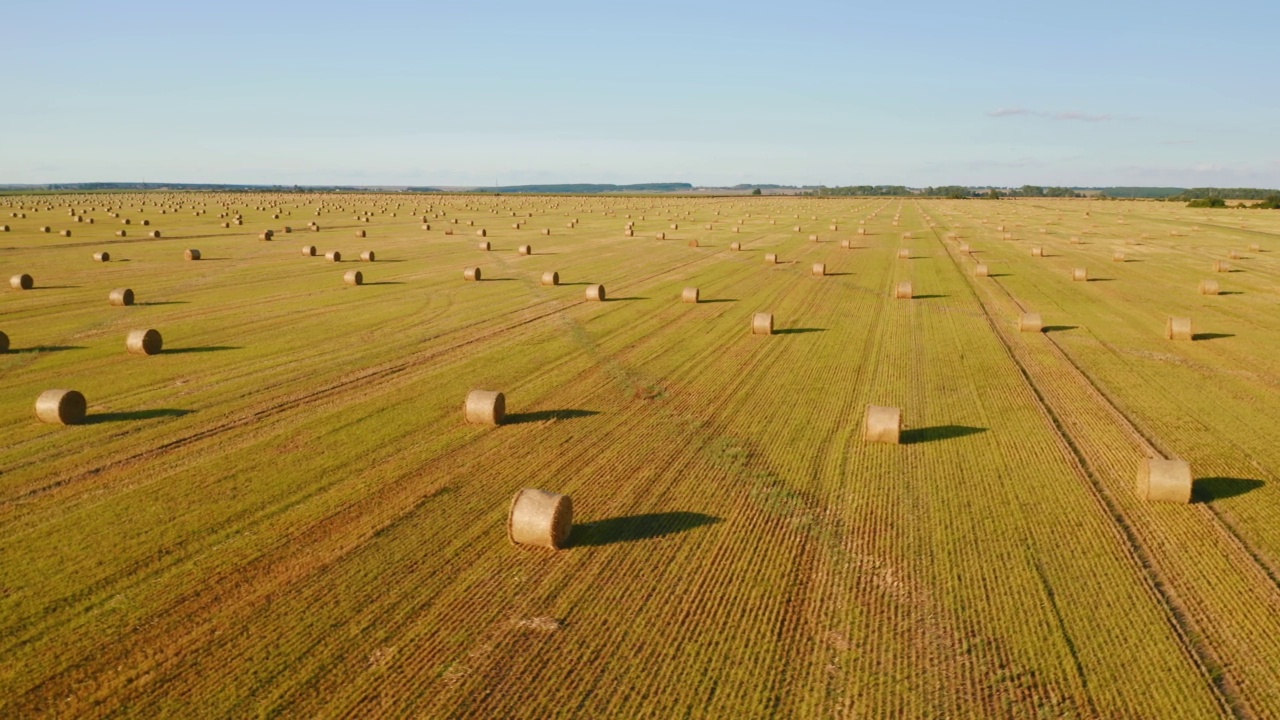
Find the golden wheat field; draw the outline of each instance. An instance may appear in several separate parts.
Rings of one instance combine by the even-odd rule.
[[[478,195],[146,193],[0,197],[0,327],[9,347],[0,357],[0,715],[7,717],[697,717],[1280,718],[1280,213],[1241,209],[1193,210],[1172,203],[1021,199],[544,197]],[[571,496],[573,529],[559,551],[508,542],[508,508],[522,487]],[[1137,484],[1138,467],[1146,460],[1185,460],[1192,476],[1171,486],[1174,503]],[[84,394],[83,423],[40,422],[35,401],[51,388]],[[498,426],[465,422],[462,404],[472,389],[503,392],[507,418]],[[900,409],[893,442],[866,441],[868,406]],[[164,339],[157,353],[138,334],[151,328]]]

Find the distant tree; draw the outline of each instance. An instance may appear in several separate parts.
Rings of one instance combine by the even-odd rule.
[[[1024,185],[1019,192],[1020,195],[1026,197],[1044,197],[1045,195],[1044,189],[1040,186]]]
[[[1226,203],[1222,198],[1216,197],[1210,197],[1208,198],[1201,198],[1192,200],[1188,202],[1187,207],[1194,208],[1223,208],[1227,207]]]
[[[752,190],[751,195],[755,196],[759,196],[763,194],[761,188],[757,187]]]
[[[1001,196],[998,190],[991,188],[986,195],[986,199],[994,200],[998,200]]]
[[[1280,194],[1271,194],[1262,201],[1251,206],[1252,208],[1261,209],[1280,209]]]

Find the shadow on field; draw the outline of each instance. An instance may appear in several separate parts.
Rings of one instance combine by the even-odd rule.
[[[84,346],[50,345],[44,345],[18,349],[19,348],[11,348],[8,352],[11,354],[26,354],[63,351],[67,350],[84,349]]]
[[[678,533],[721,522],[720,518],[700,513],[679,511],[675,512],[656,513],[610,518],[593,522],[578,524],[573,527],[570,542],[571,546],[598,546],[656,538]]]
[[[134,421],[166,417],[181,417],[194,411],[184,409],[164,408],[157,409],[89,414],[83,424],[93,424],[113,422]]]
[[[1220,291],[1217,295],[1240,295],[1245,294],[1243,291]]]
[[[508,281],[513,281],[517,278],[501,277],[496,278],[483,278],[482,282]]]
[[[575,409],[561,409],[509,414],[505,415],[503,423],[507,425],[527,423],[564,420],[587,417],[599,414],[598,411]]]
[[[1228,477],[1206,477],[1193,480],[1192,498],[1194,502],[1208,503],[1217,500],[1233,497],[1247,493],[1264,485],[1264,481],[1253,479],[1247,479]]]
[[[1211,340],[1216,339],[1229,338],[1234,337],[1234,334],[1218,333],[1195,333],[1191,336],[1193,341]]]
[[[854,273],[846,272],[824,272],[825,276],[835,277],[852,275]]]
[[[137,306],[159,306],[181,304],[189,304],[189,301],[155,301],[151,302],[141,302],[133,303]]]
[[[941,425],[928,427],[902,430],[901,437],[901,444],[914,444],[958,438],[980,433],[986,432],[988,428],[958,425]]]
[[[739,300],[728,298],[716,298],[712,299],[699,299],[699,304],[718,303],[725,303],[736,302]]]
[[[946,294],[921,294],[919,295],[914,295],[912,299],[921,300],[926,299],[946,298],[950,296]]]
[[[192,347],[163,349],[160,354],[177,354],[200,353],[212,352],[244,349],[239,346],[199,346],[197,347]]]
[[[827,328],[812,328],[807,327],[803,328],[797,328],[775,329],[772,333],[778,335],[811,333],[820,332],[824,332]]]
[[[1088,278],[1087,281],[1091,283],[1096,282],[1106,282],[1113,281],[1115,278]]]
[[[395,285],[402,285],[406,283],[399,281],[379,281],[375,282],[365,282],[361,284],[368,286]]]
[[[594,283],[582,282],[560,282],[559,285],[564,286],[586,286]]]
[[[990,278],[995,278],[1008,277],[1012,275],[1011,273],[990,273],[986,276]]]
[[[32,288],[34,290],[45,290],[68,289],[79,289],[83,286],[59,285],[37,285]]]
[[[628,297],[615,297],[607,298],[607,302],[631,301],[640,300],[648,300],[648,297],[632,296]]]
[[[1058,332],[1062,332],[1077,329],[1079,326],[1061,325],[1051,325],[1042,327],[1042,332],[1047,333]]]

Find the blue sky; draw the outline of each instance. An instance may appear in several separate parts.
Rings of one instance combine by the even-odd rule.
[[[1245,0],[1225,6],[1176,2],[933,2],[864,4],[849,2],[385,2],[103,2],[51,0],[7,6],[0,58],[6,92],[0,119],[0,183],[118,181],[479,185],[548,182],[687,182],[710,185],[762,182],[794,184],[1280,186],[1280,94],[1275,91],[1280,3]]]

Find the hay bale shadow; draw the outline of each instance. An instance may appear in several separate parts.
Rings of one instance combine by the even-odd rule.
[[[826,328],[817,328],[805,327],[803,328],[795,328],[777,329],[773,330],[773,334],[777,335],[794,334],[802,334],[807,333],[822,332],[826,331]]]
[[[558,409],[522,413],[506,414],[503,420],[503,424],[507,425],[540,422],[565,420],[599,415],[598,411],[575,409]]]
[[[136,306],[144,306],[148,307],[153,306],[159,306],[181,304],[189,304],[190,301],[154,301],[152,302],[137,302],[133,304]]]
[[[958,438],[985,432],[988,428],[959,425],[939,425],[927,427],[902,430],[900,440],[902,444],[914,444]]]
[[[1115,278],[1088,278],[1087,281],[1091,283],[1096,282],[1106,282],[1113,281]]]
[[[950,297],[946,294],[922,294],[920,295],[915,295],[911,298],[917,300],[943,298]]]
[[[244,349],[239,346],[199,346],[193,347],[163,349],[160,354],[176,354],[201,353]]]
[[[34,346],[20,349],[16,348],[10,348],[8,354],[29,354],[47,352],[55,352],[69,350],[82,349],[86,346],[54,345],[46,345],[44,346]]]
[[[636,301],[634,300],[648,300],[648,297],[632,296],[628,297],[619,297],[607,298],[606,302]]]
[[[1206,477],[1193,480],[1192,496],[1193,502],[1207,503],[1244,494],[1265,485],[1263,480],[1226,477]]]
[[[119,412],[97,413],[88,415],[83,424],[94,424],[114,422],[135,421],[167,417],[180,417],[190,414],[193,410],[168,408]]]
[[[716,298],[714,299],[699,299],[699,304],[724,303],[737,302],[737,299],[723,298]]]
[[[367,282],[361,283],[365,286],[395,285],[402,285],[406,283],[399,281],[378,281],[376,282]]]
[[[1042,332],[1047,333],[1058,332],[1062,332],[1077,329],[1079,326],[1063,325],[1050,325],[1042,328]]]
[[[611,518],[587,523],[577,524],[573,527],[569,545],[590,547],[652,539],[687,531],[721,522],[720,518],[696,512],[676,511],[677,512],[652,513]]]
[[[1200,341],[1234,337],[1234,334],[1220,333],[1195,333],[1191,336],[1193,341]]]

